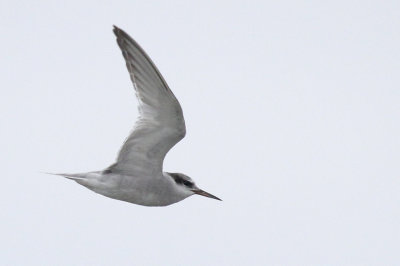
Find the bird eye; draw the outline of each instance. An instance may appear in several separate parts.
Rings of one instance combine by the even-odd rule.
[[[188,181],[183,181],[183,184],[186,186],[191,188],[192,186],[193,188],[193,183]]]

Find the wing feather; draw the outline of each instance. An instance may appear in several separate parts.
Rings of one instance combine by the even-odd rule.
[[[161,172],[163,161],[167,152],[185,136],[186,131],[184,119],[181,107],[178,101],[168,86],[161,74],[152,61],[138,43],[122,30],[114,25],[114,32],[117,38],[117,42],[121,50],[139,102],[139,117],[133,130],[124,143],[118,155],[116,163],[109,167],[106,171],[118,171],[130,174],[153,174],[153,171]]]

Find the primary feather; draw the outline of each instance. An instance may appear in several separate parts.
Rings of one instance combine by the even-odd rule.
[[[164,158],[168,151],[185,136],[186,131],[184,119],[181,107],[178,101],[170,89],[153,62],[136,41],[135,41],[122,30],[114,26],[114,32],[117,38],[117,42],[121,50],[135,90],[139,103],[139,117],[132,132],[126,140],[119,153],[116,163],[110,167],[111,171],[115,170],[123,172],[127,172],[141,168],[141,171],[144,175],[149,169],[161,171]]]

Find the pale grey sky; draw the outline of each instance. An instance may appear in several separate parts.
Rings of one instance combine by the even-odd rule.
[[[0,265],[400,265],[400,259],[400,122],[400,34],[400,1],[25,1],[4,1],[0,2],[1,59],[0,68],[0,114],[2,129],[0,133],[2,179],[1,184]],[[170,207],[148,208],[105,198],[61,177],[45,175],[39,172],[77,172],[99,170],[111,164],[137,116],[137,104],[123,59],[112,32],[113,23],[125,30],[141,44],[156,64],[181,103],[187,124],[187,137],[167,155],[164,170],[187,173],[204,189],[222,198],[223,202],[194,196]]]

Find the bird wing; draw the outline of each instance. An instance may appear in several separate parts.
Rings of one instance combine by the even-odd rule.
[[[167,152],[177,143],[184,138],[186,131],[184,119],[181,106],[164,79],[150,58],[134,39],[122,30],[114,25],[114,32],[117,38],[117,42],[121,50],[134,87],[139,104],[139,117],[132,132],[130,134],[123,145],[118,155],[116,163],[110,166],[106,171],[117,171],[126,173],[147,174],[153,175],[162,171],[163,161]]]

